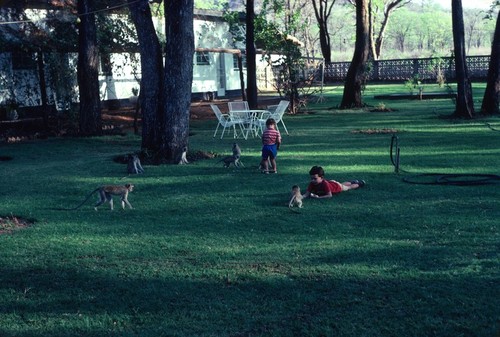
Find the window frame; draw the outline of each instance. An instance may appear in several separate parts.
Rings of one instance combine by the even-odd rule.
[[[196,65],[202,66],[211,64],[209,52],[201,51],[196,51],[195,56]]]

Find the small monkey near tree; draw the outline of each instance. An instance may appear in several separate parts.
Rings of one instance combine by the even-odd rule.
[[[130,174],[137,174],[144,173],[144,170],[141,164],[139,156],[136,154],[130,154],[126,157],[128,158],[127,165],[127,173]]]
[[[125,209],[125,204],[131,209],[133,208],[128,199],[128,193],[133,191],[134,185],[128,184],[124,185],[105,185],[95,189],[77,206],[73,208],[65,209],[63,210],[75,210],[79,208],[88,201],[91,196],[96,192],[98,192],[99,199],[95,204],[94,208],[97,212],[97,207],[101,205],[107,201],[110,205],[111,210],[113,210],[113,201],[112,196],[116,195],[120,196],[121,204],[123,209]]]

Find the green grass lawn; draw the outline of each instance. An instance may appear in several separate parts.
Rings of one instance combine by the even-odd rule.
[[[136,135],[79,139],[67,138],[1,145],[0,156],[12,156],[13,160],[0,162],[0,217],[12,215],[36,220],[31,227],[0,235],[0,336],[56,337],[61,336],[388,336],[496,336],[499,332],[500,304],[499,241],[500,197],[499,184],[472,186],[423,185],[402,182],[404,175],[425,173],[500,174],[500,118],[461,121],[439,118],[454,111],[452,100],[383,102],[392,112],[371,112],[366,110],[337,110],[343,88],[327,87],[322,102],[309,104],[308,113],[284,117],[291,135],[284,135],[276,175],[262,175],[258,170],[260,139],[239,140],[245,167],[239,170],[223,168],[218,157],[181,166],[145,166],[146,174],[123,178],[127,169],[112,158],[139,150],[140,140]],[[297,183],[304,190],[309,180],[308,171],[312,165],[323,165],[327,178],[339,180],[364,179],[368,186],[334,196],[328,200],[305,200],[303,209],[294,213],[286,207],[290,187]],[[123,211],[119,206],[112,213],[106,203],[97,213],[93,209],[94,198],[77,211],[57,211],[52,208],[76,206],[91,190],[102,184],[123,184],[128,182],[137,186],[128,199],[136,209]],[[193,121],[191,125],[190,150],[230,154],[232,137],[212,138],[216,121]],[[388,154],[392,133],[384,130],[397,131],[401,153],[401,168],[411,173],[395,174]],[[367,86],[364,100],[373,107],[379,105],[373,94],[406,92],[401,86]]]

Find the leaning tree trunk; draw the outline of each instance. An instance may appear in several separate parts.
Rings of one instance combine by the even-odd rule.
[[[500,12],[496,23],[494,36],[491,49],[490,61],[487,80],[487,84],[481,108],[481,113],[489,115],[500,113],[499,107],[500,99],[499,100],[500,92]]]
[[[331,63],[331,46],[330,35],[328,29],[328,19],[331,13],[332,8],[336,1],[337,0],[332,0],[329,5],[328,0],[319,0],[318,3],[314,0],[312,0],[314,10],[316,19],[318,24],[320,45],[322,53],[323,58],[326,63]]]
[[[326,26],[328,22],[321,21],[323,22],[319,22],[319,29],[320,43],[322,54],[323,57],[326,63],[331,63],[331,49],[330,38],[328,30]]]
[[[411,0],[393,0],[385,4],[384,11],[384,18],[382,22],[379,30],[378,35],[375,41],[375,54],[374,59],[379,60],[381,56],[382,47],[384,42],[385,36],[385,32],[387,28],[391,14],[396,10],[410,3]]]
[[[457,83],[457,94],[456,109],[454,115],[455,117],[466,118],[472,118],[474,114],[473,97],[471,83],[468,74],[466,59],[465,47],[464,28],[462,3],[461,0],[452,0],[452,13],[453,35],[454,44],[455,64]]]
[[[159,120],[160,129],[159,138],[160,150],[156,159],[160,162],[180,163],[184,152],[187,151],[189,131],[189,120],[193,71],[194,42],[193,21],[193,11],[194,5],[193,0],[164,0],[164,7],[166,28],[165,67],[164,77],[165,85],[165,97],[163,113]]]
[[[369,0],[356,0],[356,39],[354,55],[347,74],[344,88],[343,97],[339,108],[363,107],[362,96],[362,88],[364,84],[366,75],[366,66],[369,54],[370,47],[369,24],[369,12],[368,8]]]
[[[157,127],[157,119],[163,110],[163,98],[162,94],[164,85],[163,80],[163,62],[161,48],[153,23],[148,0],[142,0],[139,2],[129,0],[129,6],[132,20],[136,28],[138,37],[141,59],[141,72],[142,72],[139,104],[140,104],[142,116],[142,149],[146,150],[150,153],[155,153],[159,151],[159,145],[156,141],[158,132]]]
[[[93,7],[93,0],[78,0],[78,13],[80,17],[78,45],[78,57],[77,74],[80,100],[79,121],[79,130],[80,134],[88,136],[102,134],[102,124],[98,76],[99,58],[95,18]]]

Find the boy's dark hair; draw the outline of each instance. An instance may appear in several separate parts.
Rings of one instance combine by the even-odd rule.
[[[324,171],[322,167],[320,166],[314,166],[310,169],[309,174],[310,175],[316,175],[316,173],[319,177],[323,177],[324,175]]]
[[[270,118],[266,120],[266,126],[275,125],[276,125],[276,121],[272,118]]]

